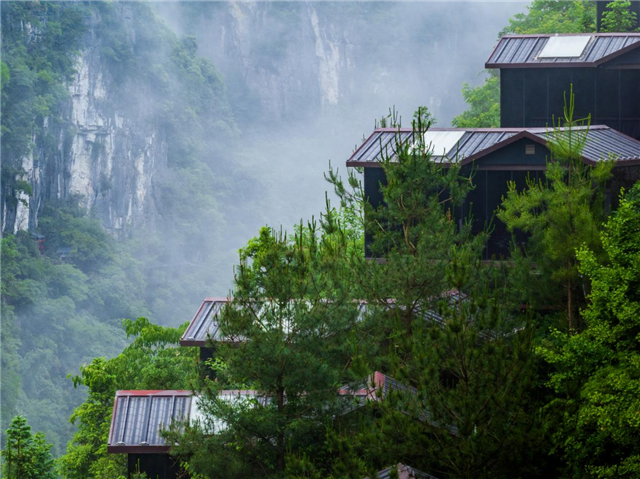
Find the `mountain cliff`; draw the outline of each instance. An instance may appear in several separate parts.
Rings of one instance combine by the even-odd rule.
[[[12,233],[20,229],[37,230],[39,212],[47,201],[77,197],[82,206],[101,219],[103,226],[116,236],[158,217],[168,206],[162,183],[175,174],[180,175],[198,163],[211,167],[220,159],[220,145],[234,137],[236,128],[226,97],[224,85],[213,65],[196,55],[196,45],[190,41],[181,41],[160,22],[146,3],[36,4],[15,2],[3,5],[3,59],[8,78],[3,87],[6,101],[2,109],[7,128],[3,132],[3,174],[4,183],[2,231]],[[29,124],[16,124],[23,119],[25,106],[31,113]]]
[[[394,104],[409,117],[418,105],[428,105],[443,126],[464,107],[459,86],[476,75],[513,6],[505,6],[499,15],[491,8],[466,3],[463,10],[444,3],[212,2],[15,2],[2,2],[2,206],[0,210],[3,234],[2,317],[2,430],[14,413],[25,413],[35,429],[45,431],[60,454],[74,427],[67,420],[73,407],[81,402],[84,392],[73,388],[66,376],[96,356],[115,356],[127,340],[120,326],[121,318],[146,316],[156,323],[176,325],[189,319],[204,296],[228,294],[238,249],[265,224],[289,226],[323,209],[325,185],[322,175],[330,158],[340,164],[376,119]]]

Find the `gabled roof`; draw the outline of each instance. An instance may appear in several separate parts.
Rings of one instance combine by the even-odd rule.
[[[584,34],[549,34],[527,35],[504,35],[500,40],[486,63],[486,68],[569,67],[597,67],[623,54],[640,47],[640,33],[588,33]],[[581,55],[577,57],[540,57],[540,54],[548,42],[550,37],[563,37],[587,36],[591,37]]]
[[[161,431],[166,430],[175,422],[193,422],[201,419],[202,415],[199,406],[199,399],[191,391],[181,390],[121,390],[116,392],[110,429],[107,449],[109,453],[168,453],[171,447],[161,435]],[[235,401],[247,398],[260,398],[259,392],[251,390],[221,390],[218,395],[225,401]],[[222,421],[213,424],[213,428],[224,428]]]
[[[238,343],[244,341],[244,338],[223,336],[219,325],[218,318],[222,309],[230,300],[230,298],[217,298],[211,297],[204,299],[180,340],[180,345],[185,346],[208,347],[210,342],[225,343]],[[362,315],[366,312],[366,304],[361,301],[357,302],[359,314]]]
[[[448,162],[457,160],[463,165],[487,155],[518,140],[525,139],[546,146],[549,130],[545,128],[485,128],[469,129],[447,128],[431,128],[429,132],[463,132],[462,136],[455,146],[446,152],[446,157],[439,155],[432,155],[434,161]],[[606,159],[611,155],[618,162],[627,165],[640,163],[640,142],[607,126],[596,125],[589,128],[587,143],[583,150],[583,158],[586,163],[593,163]],[[352,155],[347,161],[347,166],[377,167],[384,156],[395,157],[398,145],[404,145],[407,141],[412,142],[414,133],[411,128],[377,128],[371,135]]]
[[[202,347],[206,346],[209,340],[221,342],[234,342],[232,338],[227,338],[222,336],[219,328],[218,320],[218,316],[223,307],[229,302],[229,298],[219,298],[212,297],[204,299],[180,340],[180,346],[193,346]]]
[[[427,474],[409,466],[400,463],[390,467],[378,472],[376,477],[379,479],[387,479],[397,476],[392,476],[393,472],[397,473],[398,479],[438,479],[431,475]]]
[[[107,448],[109,453],[159,453],[168,452],[170,448],[161,435],[160,431],[167,428],[175,421],[183,421],[189,418],[192,408],[192,392],[183,390],[122,390],[116,392]]]

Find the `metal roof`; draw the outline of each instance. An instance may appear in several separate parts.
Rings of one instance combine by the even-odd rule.
[[[391,479],[393,471],[397,471],[397,475],[398,479],[437,479],[436,477],[425,473],[418,470],[409,466],[400,463],[395,466],[390,467],[378,472],[376,477],[379,479]]]
[[[217,341],[219,342],[234,341],[230,338],[222,337],[219,326],[218,320],[218,316],[223,307],[229,302],[228,298],[212,298],[205,298],[198,309],[186,331],[183,334],[180,341],[181,346],[194,346],[203,347],[207,345],[208,341]]]
[[[199,398],[190,391],[184,390],[118,390],[115,397],[107,447],[108,453],[168,453],[171,447],[161,435],[161,431],[166,430],[175,422],[192,422],[202,421],[202,413],[199,403]],[[354,397],[359,405],[372,400],[376,401],[384,399],[391,389],[408,389],[385,374],[375,372],[370,376],[365,384],[356,388],[342,387],[336,392],[343,397]],[[218,397],[225,401],[231,402],[248,399],[257,400],[263,405],[269,403],[269,397],[254,390],[223,390],[218,393]],[[226,427],[223,420],[213,421],[208,425],[216,433]],[[345,413],[354,409],[348,405]],[[381,395],[376,394],[381,390]]]
[[[468,129],[446,128],[433,128],[429,131],[464,131],[457,145],[446,153],[446,157],[433,155],[434,161],[450,162],[457,161],[464,165],[523,138],[527,138],[545,146],[551,130],[545,128],[486,128]],[[617,162],[627,165],[640,163],[640,142],[607,126],[597,125],[589,127],[586,145],[583,150],[583,157],[586,163],[594,163],[612,156]],[[378,166],[383,157],[395,158],[399,147],[413,141],[414,132],[410,129],[377,128],[352,155],[347,162],[347,166],[356,166],[373,167]]]
[[[193,422],[201,421],[202,415],[199,405],[199,398],[190,391],[182,390],[122,390],[116,392],[110,429],[107,449],[109,453],[168,453],[171,446],[167,444],[161,434],[161,430],[166,430],[175,422]],[[258,398],[264,404],[267,400],[256,391],[250,390],[222,390],[217,394],[221,399],[228,402]],[[223,421],[214,421],[210,425],[216,432],[226,427]]]
[[[596,67],[640,46],[640,33],[589,33],[585,34],[550,34],[528,35],[505,35],[500,40],[486,63],[486,68],[513,68],[536,67]],[[590,39],[581,55],[576,57],[539,57],[550,38],[560,36],[590,36]]]
[[[200,398],[190,391],[184,390],[118,390],[115,397],[107,446],[108,453],[169,453],[171,447],[162,436],[161,432],[170,428],[172,424],[190,422],[199,423],[214,434],[227,427],[223,420],[204,421],[200,404]],[[401,383],[389,376],[379,372],[373,372],[364,383],[356,386],[343,386],[337,390],[337,396],[344,398],[353,398],[339,414],[345,414],[356,409],[370,401],[383,401],[392,390],[409,392],[416,396],[417,390]],[[255,390],[223,390],[218,393],[218,397],[225,401],[231,402],[248,400],[265,405],[271,401],[269,397]],[[419,416],[422,421],[429,420],[429,413],[426,411]],[[453,434],[457,433],[456,428],[450,427]]]
[[[206,347],[212,342],[240,343],[246,338],[223,336],[219,326],[218,317],[223,307],[230,302],[230,298],[215,298],[212,297],[204,299],[180,340],[180,346],[187,346]],[[367,304],[362,301],[358,301],[353,304],[357,307],[359,318],[362,319],[367,311]]]
[[[107,449],[111,453],[149,453],[168,452],[170,448],[161,435],[160,431],[167,428],[175,421],[183,421],[189,417],[192,404],[192,392],[181,390],[150,390],[129,391],[117,391],[114,404]]]

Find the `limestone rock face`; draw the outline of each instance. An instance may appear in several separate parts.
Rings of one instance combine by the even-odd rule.
[[[153,105],[145,104],[145,85],[128,80],[125,88],[118,85],[105,60],[100,35],[95,31],[101,19],[94,13],[77,59],[76,72],[68,86],[68,99],[63,107],[63,122],[50,127],[45,120],[44,130],[56,139],[54,146],[34,134],[31,154],[22,158],[23,178],[31,184],[32,195],[20,192],[13,212],[5,203],[3,231],[11,233],[36,228],[40,209],[45,201],[78,196],[81,205],[96,214],[105,228],[116,236],[128,227],[132,227],[155,215],[156,209],[153,198],[154,178],[167,164],[167,145],[154,118]],[[130,13],[126,6],[119,9],[124,25],[128,27],[131,45],[135,47],[135,34]],[[130,94],[137,97],[136,109],[128,107]]]

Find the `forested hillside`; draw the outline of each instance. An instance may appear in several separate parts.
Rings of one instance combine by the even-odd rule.
[[[48,3],[11,2],[2,4],[3,66],[2,103],[3,247],[3,393],[2,398],[3,430],[14,413],[24,413],[36,429],[44,431],[55,444],[54,453],[60,454],[73,429],[66,419],[85,393],[74,388],[66,377],[95,356],[113,356],[126,344],[120,320],[147,315],[172,324],[182,323],[195,302],[214,288],[225,289],[228,279],[215,274],[216,259],[227,253],[213,235],[225,221],[219,203],[229,191],[228,177],[244,180],[224,154],[237,140],[237,131],[220,76],[210,62],[197,56],[194,41],[177,39],[144,3]]]
[[[638,380],[640,185],[622,193],[618,210],[612,213],[602,198],[614,162],[590,168],[581,161],[582,142],[568,142],[557,132],[548,139],[558,162],[547,166],[546,181],[517,190],[514,182],[494,213],[510,232],[528,232],[527,248],[512,247],[511,261],[487,266],[482,260],[491,227],[472,233],[471,222],[453,221],[452,213],[476,187],[455,164],[445,169],[424,144],[399,146],[397,159],[380,162],[388,183],[380,188],[384,207],[372,208],[365,200],[359,171],[336,170],[374,124],[410,126],[423,133],[431,126],[489,127],[499,124],[499,77],[482,73],[482,67],[500,33],[594,32],[596,8],[592,2],[535,0],[530,4],[434,3],[328,2],[2,2],[2,418],[2,472],[9,478],[124,478],[127,456],[106,451],[116,389],[188,389],[200,395],[201,423],[163,433],[180,468],[196,477],[369,477],[400,460],[441,477],[613,477],[639,477]],[[221,334],[244,340],[218,346],[216,359],[199,362],[197,349],[177,345],[201,298],[229,294],[235,298],[219,317]],[[602,26],[615,32],[633,28],[628,1],[616,0]],[[401,387],[345,402],[373,377]],[[221,392],[240,389],[263,395],[239,405],[220,400]],[[365,228],[371,250],[384,262],[363,258]],[[573,128],[570,94],[564,121]],[[395,116],[394,103],[406,116]]]
[[[344,159],[376,117],[396,102],[410,113],[416,104],[429,104],[445,122],[463,106],[458,90],[448,87],[476,74],[486,53],[474,51],[448,67],[442,50],[464,52],[478,40],[465,35],[465,23],[475,28],[493,22],[496,27],[478,32],[488,52],[508,14],[522,6],[508,6],[501,18],[480,5],[460,14],[443,6],[371,4],[336,5],[292,4],[181,3],[164,5],[133,2],[2,2],[2,227],[3,232],[2,431],[16,413],[24,413],[35,430],[45,432],[56,456],[62,453],[75,428],[67,419],[87,393],[67,379],[95,357],[113,357],[128,343],[121,318],[149,317],[156,323],[175,326],[189,319],[202,296],[226,294],[232,283],[236,251],[265,222],[292,224],[301,216],[315,213],[324,205],[322,173],[330,160]],[[425,84],[419,71],[427,68],[431,56],[444,67]],[[406,60],[396,55],[397,47],[414,42]],[[413,7],[416,19],[411,29],[400,28]],[[436,27],[446,19],[447,33],[443,44]],[[398,87],[398,82],[410,80],[415,88]]]

